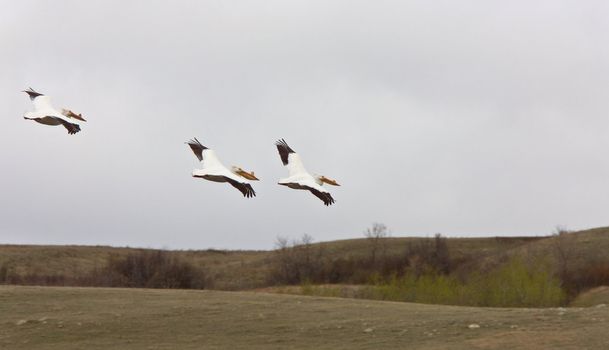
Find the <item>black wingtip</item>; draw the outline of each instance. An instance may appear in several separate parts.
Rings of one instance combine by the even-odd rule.
[[[203,149],[208,149],[207,147],[201,144],[199,140],[195,137],[194,138],[185,143],[185,144],[199,146]]]
[[[68,133],[68,134],[73,135],[81,131],[81,129],[79,125],[77,124],[71,123],[67,123],[63,126],[67,129]]]
[[[25,90],[21,91],[24,92],[28,94],[31,100],[32,100],[39,96],[43,96],[43,94],[41,93],[36,92],[35,90],[30,87],[29,86],[29,90]]]
[[[286,141],[282,138],[282,139],[276,141],[275,144],[278,150],[279,154],[283,164],[286,165],[288,164],[288,155],[292,153],[295,153],[293,149],[290,148]]]
[[[278,140],[275,143],[276,146],[278,146],[286,148],[290,153],[294,153],[294,152],[289,146],[286,141],[283,138]]]
[[[199,160],[199,161],[203,161],[203,151],[208,148],[204,146],[198,141],[196,137],[192,139],[189,141],[185,143],[189,145],[189,146],[195,155]]]
[[[243,193],[246,198],[252,198],[256,196],[256,194],[253,188],[250,184],[248,184],[244,187],[246,187],[246,191]]]

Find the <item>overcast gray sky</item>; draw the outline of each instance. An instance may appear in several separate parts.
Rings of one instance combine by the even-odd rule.
[[[574,229],[609,225],[609,3],[605,1],[304,1],[0,1],[0,243],[89,244],[190,249],[218,248],[269,249],[278,235],[295,238],[307,233],[318,241],[359,237],[372,222],[386,223],[394,236],[443,234],[453,236],[548,234],[558,224]],[[254,170],[262,181],[254,184],[258,197],[249,200],[227,185],[192,179],[191,172],[199,163],[184,142],[194,136],[216,151],[223,162]],[[287,174],[272,143],[282,137],[302,156],[308,170],[336,179],[344,186],[330,189],[337,203],[327,208],[311,194],[278,186],[276,181]],[[80,134],[69,136],[63,128],[45,126],[21,119],[32,104],[22,90],[30,86],[52,97],[55,107],[69,107],[87,117]]]

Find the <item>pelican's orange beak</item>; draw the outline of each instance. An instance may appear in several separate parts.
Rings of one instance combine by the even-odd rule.
[[[237,174],[249,180],[255,181],[259,181],[259,179],[255,176],[253,170],[252,172],[248,172],[240,168],[239,169],[237,172]]]
[[[77,119],[82,121],[86,121],[85,122],[87,121],[82,117],[82,114],[77,114],[79,115],[73,114],[75,115],[71,118]]]
[[[82,114],[77,114],[73,112],[70,110],[64,109],[63,111],[62,109],[62,114],[69,118],[78,119],[76,120],[86,121],[82,116]]]
[[[342,186],[335,181],[337,180],[333,180],[325,177],[326,176],[321,176],[320,179],[322,182],[333,186]]]

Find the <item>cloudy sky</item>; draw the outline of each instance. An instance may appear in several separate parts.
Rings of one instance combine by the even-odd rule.
[[[453,236],[549,234],[557,224],[573,229],[609,225],[609,4],[604,1],[310,1],[0,1],[0,243],[89,244],[188,249],[223,248],[270,249],[278,235],[295,238],[307,233],[318,241],[359,237],[372,222],[386,223],[394,236],[443,234]],[[235,164],[256,172],[262,181],[254,184],[258,197],[248,200],[230,186],[193,179],[190,174],[198,162],[184,142],[194,136],[218,153],[225,164]],[[330,189],[337,203],[327,208],[311,194],[277,186],[276,181],[287,174],[272,143],[282,137],[303,157],[307,169],[336,179],[344,186]],[[52,97],[55,105],[81,112],[88,120],[77,135],[68,135],[63,128],[45,126],[21,119],[32,104],[22,90],[30,86]]]

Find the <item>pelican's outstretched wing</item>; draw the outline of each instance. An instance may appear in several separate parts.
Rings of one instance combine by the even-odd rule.
[[[29,90],[24,90],[23,92],[27,93],[32,101],[34,106],[34,110],[35,112],[56,114],[56,116],[61,116],[52,106],[50,97],[43,94],[35,91],[30,87]]]
[[[289,176],[293,176],[303,174],[307,172],[303,164],[299,155],[292,149],[289,146],[284,139],[280,139],[274,144],[276,145],[281,159],[283,163],[288,169]]]

